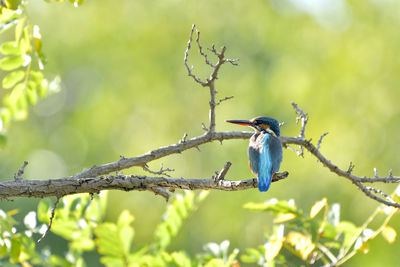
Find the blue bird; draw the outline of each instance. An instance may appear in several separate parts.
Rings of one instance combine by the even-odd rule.
[[[279,122],[275,119],[268,117],[257,117],[250,120],[227,120],[227,122],[251,127],[256,131],[250,139],[248,151],[250,169],[258,177],[258,188],[260,192],[266,192],[269,188],[271,183],[272,175],[279,170],[282,159],[282,145],[279,138],[280,134],[280,129]]]

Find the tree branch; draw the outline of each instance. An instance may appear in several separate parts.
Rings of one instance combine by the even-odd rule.
[[[98,193],[102,190],[117,190],[130,191],[134,190],[143,191],[145,190],[154,192],[154,188],[198,190],[203,189],[208,190],[212,189],[216,190],[231,191],[236,191],[249,189],[257,187],[257,179],[251,179],[235,181],[225,180],[222,179],[217,181],[213,178],[199,179],[153,177],[133,175],[110,175],[112,176],[81,178],[73,178],[69,177],[65,178],[46,180],[25,180],[21,182],[9,181],[0,183],[0,199],[12,197],[34,197],[39,198],[63,195],[67,195],[81,193]],[[278,181],[288,177],[288,172],[274,174],[272,182]]]

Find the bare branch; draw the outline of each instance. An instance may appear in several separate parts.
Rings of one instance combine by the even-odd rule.
[[[231,162],[226,162],[225,166],[223,168],[218,174],[215,178],[215,182],[217,182],[221,180],[224,180],[224,178],[227,173],[229,169],[232,164]]]
[[[209,61],[207,54],[204,53],[202,47],[200,43],[200,31],[196,30],[197,36],[196,41],[198,45],[199,51],[199,52],[205,59],[206,64],[212,67],[213,68],[215,68],[215,65]]]
[[[216,104],[217,105],[219,105],[221,102],[234,98],[234,96],[227,96],[229,97],[225,97],[219,100],[218,101]]]
[[[24,174],[24,170],[25,168],[28,164],[27,160],[26,162],[25,160],[23,164],[20,168],[16,174],[14,174],[14,179],[17,183],[18,182],[22,181],[22,175]]]
[[[400,204],[399,204],[395,202],[386,194],[382,191],[381,190],[370,187],[363,186],[360,182],[354,181],[352,182],[363,192],[369,197],[375,200],[388,206],[394,206],[392,207],[400,208]],[[373,191],[382,195],[389,198],[390,200],[388,201],[373,194],[371,191]]]
[[[39,198],[55,196],[58,197],[61,192],[66,195],[81,193],[97,193],[103,190],[118,190],[129,191],[133,190],[142,191],[150,191],[154,192],[154,188],[200,190],[198,189],[232,191],[244,190],[257,187],[257,179],[238,180],[238,181],[221,180],[216,183],[213,178],[201,179],[172,178],[140,176],[136,175],[124,175],[120,174],[108,176],[83,178],[78,179],[69,177],[65,178],[46,180],[25,180],[21,182],[10,181],[6,182],[0,182],[0,199],[12,197],[32,197]],[[288,172],[274,174],[272,180],[274,182],[284,179],[288,177]]]
[[[308,121],[308,114],[304,113],[304,111],[298,107],[298,106],[295,102],[291,102],[292,105],[295,110],[295,111],[298,116],[296,119],[296,125],[301,119],[301,128],[300,132],[299,137],[305,138],[305,131],[306,125]]]
[[[143,164],[142,169],[152,174],[160,175],[164,175],[168,177],[172,177],[166,172],[171,172],[176,170],[168,168],[164,169],[162,165],[161,166],[161,167],[159,171],[153,171],[149,169],[147,164]]]
[[[37,242],[38,243],[40,243],[47,235],[51,228],[55,214],[55,210],[57,205],[58,204],[60,199],[62,198],[58,196],[57,197],[57,198],[54,204],[52,209],[49,223],[48,227],[41,237]]]
[[[207,84],[208,83],[201,80],[201,79],[195,76],[192,72],[193,67],[190,68],[187,63],[189,51],[191,47],[192,38],[195,26],[195,24],[193,24],[192,27],[189,39],[185,53],[184,59],[184,63],[187,69],[188,73],[188,75],[194,79],[195,81],[203,86],[206,86]]]
[[[327,132],[322,135],[321,136],[317,144],[317,150],[321,149],[320,148],[321,143],[323,138],[329,133]]]

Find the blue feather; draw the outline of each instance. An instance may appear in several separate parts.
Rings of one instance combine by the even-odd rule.
[[[279,139],[267,133],[262,133],[256,137],[255,140],[256,145],[253,147],[249,147],[249,154],[251,166],[253,171],[258,177],[258,187],[260,192],[265,192],[269,189],[271,182],[273,173],[278,172],[280,167],[280,164],[282,160],[282,147]]]

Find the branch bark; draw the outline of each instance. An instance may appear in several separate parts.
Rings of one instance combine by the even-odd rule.
[[[257,179],[250,179],[234,181],[221,179],[217,180],[212,178],[200,179],[173,178],[141,176],[135,175],[116,175],[114,176],[95,177],[83,178],[73,178],[69,177],[65,178],[45,180],[25,180],[21,182],[9,181],[0,183],[0,199],[6,199],[12,197],[33,197],[40,198],[56,196],[56,197],[80,193],[98,193],[102,190],[117,190],[130,191],[134,190],[143,191],[153,191],[153,188],[174,189],[201,190],[211,190],[209,189],[228,191],[236,191],[249,189],[257,187]],[[272,182],[278,181],[288,177],[288,172],[274,174]]]

